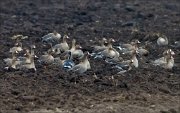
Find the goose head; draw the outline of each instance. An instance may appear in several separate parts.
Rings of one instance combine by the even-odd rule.
[[[68,41],[66,40],[69,39],[69,36],[65,34],[63,37],[63,42],[64,42]]]

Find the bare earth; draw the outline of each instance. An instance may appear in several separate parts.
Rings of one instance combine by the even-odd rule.
[[[180,113],[180,69],[179,65],[180,61],[180,52],[178,49],[170,47],[157,47],[156,43],[156,39],[150,36],[145,38],[146,35],[156,32],[164,33],[169,39],[170,45],[180,39],[180,1],[178,0],[119,0],[52,0],[48,2],[48,0],[4,0],[0,2],[0,57],[0,113]],[[27,47],[30,44],[35,43],[37,47],[36,53],[39,57],[45,49],[42,46],[40,38],[44,35],[57,29],[62,35],[67,33],[71,38],[75,38],[85,51],[93,52],[90,46],[95,45],[97,40],[103,37],[109,38],[112,37],[117,41],[114,45],[118,45],[119,42],[123,43],[127,43],[133,39],[139,39],[143,43],[148,40],[152,42],[149,48],[150,55],[146,57],[146,61],[153,60],[161,56],[163,51],[168,48],[172,48],[175,52],[175,67],[170,71],[160,67],[156,67],[144,61],[139,58],[140,63],[140,67],[122,75],[116,75],[117,71],[111,68],[111,66],[102,60],[90,59],[92,69],[80,76],[78,75],[77,84],[74,84],[74,74],[68,73],[62,69],[54,66],[50,66],[45,69],[37,64],[37,72],[11,71],[4,71],[5,64],[3,62],[4,58],[10,57],[9,48],[13,46],[14,42],[8,37],[10,37],[16,34],[21,34],[29,36],[30,38],[23,41],[23,45]],[[139,30],[138,34],[131,35],[132,25],[136,24]],[[97,75],[98,79],[93,78],[94,72]],[[112,75],[114,76],[114,80],[111,79]],[[71,39],[67,42],[71,43]]]

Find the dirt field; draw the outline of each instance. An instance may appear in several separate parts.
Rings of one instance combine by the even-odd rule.
[[[0,56],[0,113],[180,113],[180,52],[178,49],[170,47],[157,47],[155,37],[144,37],[155,32],[164,33],[169,39],[170,46],[176,41],[180,40],[180,0],[162,0],[157,2],[157,0],[71,0],[4,0],[0,2]],[[36,53],[38,56],[42,54],[43,49],[41,41],[38,39],[46,34],[55,30],[59,32],[63,35],[68,34],[72,38],[76,39],[78,43],[82,46],[84,51],[92,52],[91,45],[97,44],[96,41],[102,37],[113,38],[117,41],[114,45],[118,45],[119,42],[123,43],[127,43],[133,39],[138,39],[143,43],[148,40],[152,42],[148,49],[150,51],[150,55],[146,57],[147,62],[145,62],[139,58],[140,64],[139,69],[134,69],[127,73],[120,75],[116,75],[117,71],[111,68],[111,66],[103,61],[90,58],[90,61],[92,69],[80,76],[78,75],[77,84],[74,84],[74,76],[57,67],[51,66],[45,69],[41,66],[37,65],[37,72],[9,71],[4,70],[5,65],[2,60],[10,56],[9,49],[15,43],[8,37],[10,37],[16,34],[21,34],[29,36],[29,39],[23,40],[23,46],[27,46],[33,43],[35,43],[37,47]],[[161,57],[162,52],[167,48],[171,48],[175,53],[175,67],[171,71],[151,65],[147,61]],[[136,25],[139,30],[138,34],[131,34],[133,24]],[[93,78],[94,72],[97,76],[97,79]],[[115,79],[110,79],[113,75]],[[72,43],[70,39],[68,43]]]

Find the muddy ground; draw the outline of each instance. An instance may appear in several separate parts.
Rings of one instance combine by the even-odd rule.
[[[153,0],[70,0],[4,0],[0,2],[0,57],[0,112],[3,113],[86,113],[180,113],[180,68],[179,49],[169,46],[180,39],[180,0],[165,0],[161,1]],[[54,66],[50,66],[45,69],[41,66],[37,65],[37,72],[26,71],[5,71],[4,66],[3,59],[10,56],[9,49],[15,42],[8,38],[16,34],[22,34],[30,37],[22,42],[26,47],[34,42],[37,47],[36,54],[39,56],[44,50],[39,37],[55,30],[62,34],[68,34],[71,38],[75,38],[82,47],[84,51],[92,51],[91,45],[97,44],[97,40],[103,37],[110,38],[114,38],[117,42],[113,45],[118,45],[119,42],[126,43],[134,39],[139,39],[143,44],[147,41],[153,42],[147,47],[151,54],[146,57],[146,61],[139,59],[140,65],[138,69],[134,69],[127,73],[120,75],[116,75],[117,71],[111,68],[111,66],[102,60],[90,59],[92,69],[82,75],[78,76],[77,83],[74,85],[74,74],[68,73],[62,69]],[[162,52],[168,48],[172,48],[175,52],[175,67],[170,71],[160,67],[156,67],[148,63],[149,60],[153,60],[161,56]],[[169,39],[170,45],[167,47],[157,47],[156,40],[153,36],[147,36],[149,33],[150,35],[155,32],[164,33]],[[139,30],[137,34],[130,33],[134,25]],[[92,76],[96,74],[97,78]],[[111,77],[114,76],[114,81]]]

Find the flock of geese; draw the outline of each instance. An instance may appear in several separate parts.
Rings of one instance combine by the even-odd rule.
[[[112,38],[109,39],[103,38],[99,40],[100,44],[92,46],[93,50],[90,54],[87,50],[86,52],[83,51],[81,46],[77,43],[75,39],[72,39],[72,43],[70,47],[66,40],[70,39],[68,35],[64,35],[63,37],[58,33],[55,31],[52,33],[50,33],[42,37],[41,36],[42,45],[48,47],[47,51],[45,51],[43,55],[37,57],[35,53],[36,47],[35,45],[31,45],[30,48],[24,47],[23,48],[22,41],[20,41],[29,37],[21,35],[16,35],[10,38],[16,40],[14,46],[15,47],[10,48],[9,52],[13,55],[12,56],[11,58],[5,58],[4,61],[6,65],[5,69],[10,70],[8,69],[21,70],[27,70],[32,69],[36,72],[36,63],[38,63],[46,68],[47,68],[48,65],[55,65],[60,67],[64,69],[69,72],[70,71],[80,74],[84,73],[85,72],[90,69],[91,69],[91,66],[89,60],[89,56],[94,58],[95,59],[102,59],[107,63],[112,64],[112,68],[115,68],[119,70],[119,73],[123,73],[129,71],[133,68],[138,68],[139,66],[137,56],[142,56],[150,53],[149,52],[149,51],[142,47],[139,47],[139,43],[141,43],[137,40],[133,40],[132,42],[125,44],[119,44],[119,46],[114,47],[113,44],[116,41]],[[166,69],[172,69],[174,65],[174,57],[175,53],[171,49],[167,49],[162,53],[162,57],[157,59],[153,61],[150,63],[156,66],[160,66]],[[168,44],[168,40],[166,36],[162,35],[158,35],[157,44],[157,45],[162,46],[167,46]],[[121,54],[129,55],[129,59],[125,60],[123,59]]]

